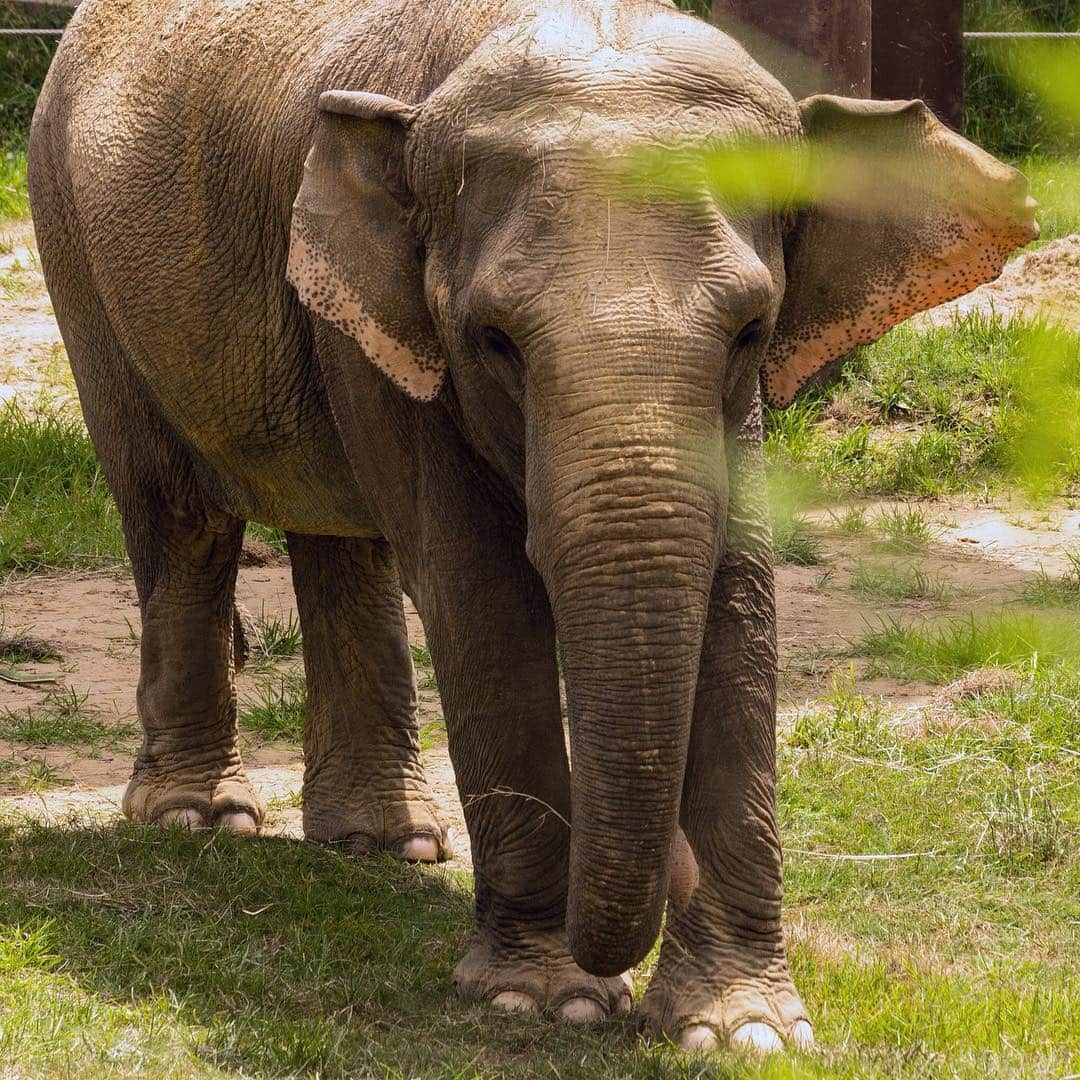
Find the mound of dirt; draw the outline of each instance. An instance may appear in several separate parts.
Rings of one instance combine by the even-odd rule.
[[[918,738],[965,730],[991,735],[999,733],[1003,726],[1001,718],[990,709],[980,708],[973,711],[960,708],[966,702],[980,702],[986,695],[1011,693],[1019,690],[1023,680],[1016,671],[995,667],[985,667],[968,672],[941,689],[927,706],[914,710],[901,725],[901,732],[905,737]]]

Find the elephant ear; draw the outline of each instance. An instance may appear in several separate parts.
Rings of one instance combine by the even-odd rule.
[[[1010,252],[1039,235],[1024,177],[941,124],[922,102],[855,100],[819,94],[800,103],[801,120],[808,139],[812,199],[793,215],[783,241],[787,288],[761,374],[767,400],[776,407],[789,404],[810,377],[857,345],[870,343],[910,315],[954,298],[998,276]]]
[[[406,134],[418,108],[373,93],[331,91],[322,94],[314,142],[305,163],[303,180],[293,207],[287,275],[305,307],[359,343],[366,356],[395,383],[416,399],[431,400],[437,395],[445,377],[445,360],[425,299],[422,267],[416,253],[416,239],[410,224],[410,196],[404,181],[403,153]]]

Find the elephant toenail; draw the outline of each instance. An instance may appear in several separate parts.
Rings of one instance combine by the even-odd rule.
[[[419,835],[408,838],[398,846],[399,857],[406,862],[416,862],[433,863],[439,861],[439,844],[435,837],[428,835]]]
[[[718,1039],[714,1030],[706,1024],[693,1024],[682,1030],[678,1039],[678,1045],[681,1049],[691,1052],[705,1052],[715,1049],[718,1044]]]
[[[215,823],[218,828],[241,836],[255,836],[258,832],[258,823],[251,814],[241,811],[233,811],[221,815]]]
[[[200,812],[191,808],[173,808],[165,811],[157,817],[156,824],[163,826],[173,825],[179,828],[193,831],[204,829],[206,826]]]
[[[732,1048],[739,1050],[745,1050],[757,1053],[767,1053],[781,1050],[783,1046],[781,1038],[771,1026],[762,1022],[752,1022],[741,1025],[732,1035],[730,1041]]]
[[[804,1020],[799,1020],[794,1026],[792,1033],[792,1038],[795,1045],[799,1050],[809,1050],[813,1048],[815,1044],[814,1036],[812,1027],[808,1021]]]
[[[581,997],[567,999],[557,1010],[557,1015],[559,1019],[569,1023],[577,1024],[597,1022],[605,1018],[607,1014],[603,1006],[592,998]]]
[[[511,1012],[539,1012],[537,1002],[528,995],[510,990],[501,992],[493,997],[491,1003],[496,1007]]]

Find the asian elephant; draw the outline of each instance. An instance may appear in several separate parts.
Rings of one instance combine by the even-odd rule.
[[[138,710],[146,734],[124,802],[133,819],[255,831],[264,816],[236,748],[233,584],[246,520],[287,531],[309,682],[303,823],[308,837],[433,861],[445,854],[445,833],[419,761],[413,677],[400,591],[412,597],[427,630],[475,861],[476,932],[454,978],[463,994],[585,1021],[630,1008],[625,970],[643,958],[659,933],[679,825],[697,864],[695,889],[669,911],[659,963],[639,1010],[641,1028],[689,1047],[810,1045],[812,1027],[788,971],[781,925],[781,851],[774,805],[776,643],[769,531],[762,480],[762,398],[784,405],[822,365],[913,313],[995,277],[1010,251],[1036,234],[1024,178],[941,126],[921,103],[814,98],[798,104],[727,35],[656,0],[84,0],[65,34],[38,105],[30,147],[31,198],[41,257],[90,432],[119,507],[143,615]],[[650,146],[720,145],[742,138],[903,150],[904,172],[853,179],[853,186],[894,186],[875,213],[844,197],[739,209],[706,184],[677,198],[626,189],[613,165]],[[564,747],[556,642],[565,680],[572,770]]]

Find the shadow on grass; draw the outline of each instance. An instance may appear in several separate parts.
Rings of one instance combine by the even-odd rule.
[[[389,859],[364,863],[305,843],[275,838],[243,842],[225,835],[152,830],[125,824],[57,828],[21,822],[0,824],[0,975],[1,1059],[34,1071],[172,1075],[236,1073],[263,1076],[412,1076],[535,1075],[557,1062],[560,1076],[626,1075],[637,1052],[630,1021],[579,1031],[493,1013],[453,997],[450,975],[472,928],[472,885],[465,874],[403,866]],[[686,1075],[678,1064],[670,1071],[651,1054],[648,1075]]]

